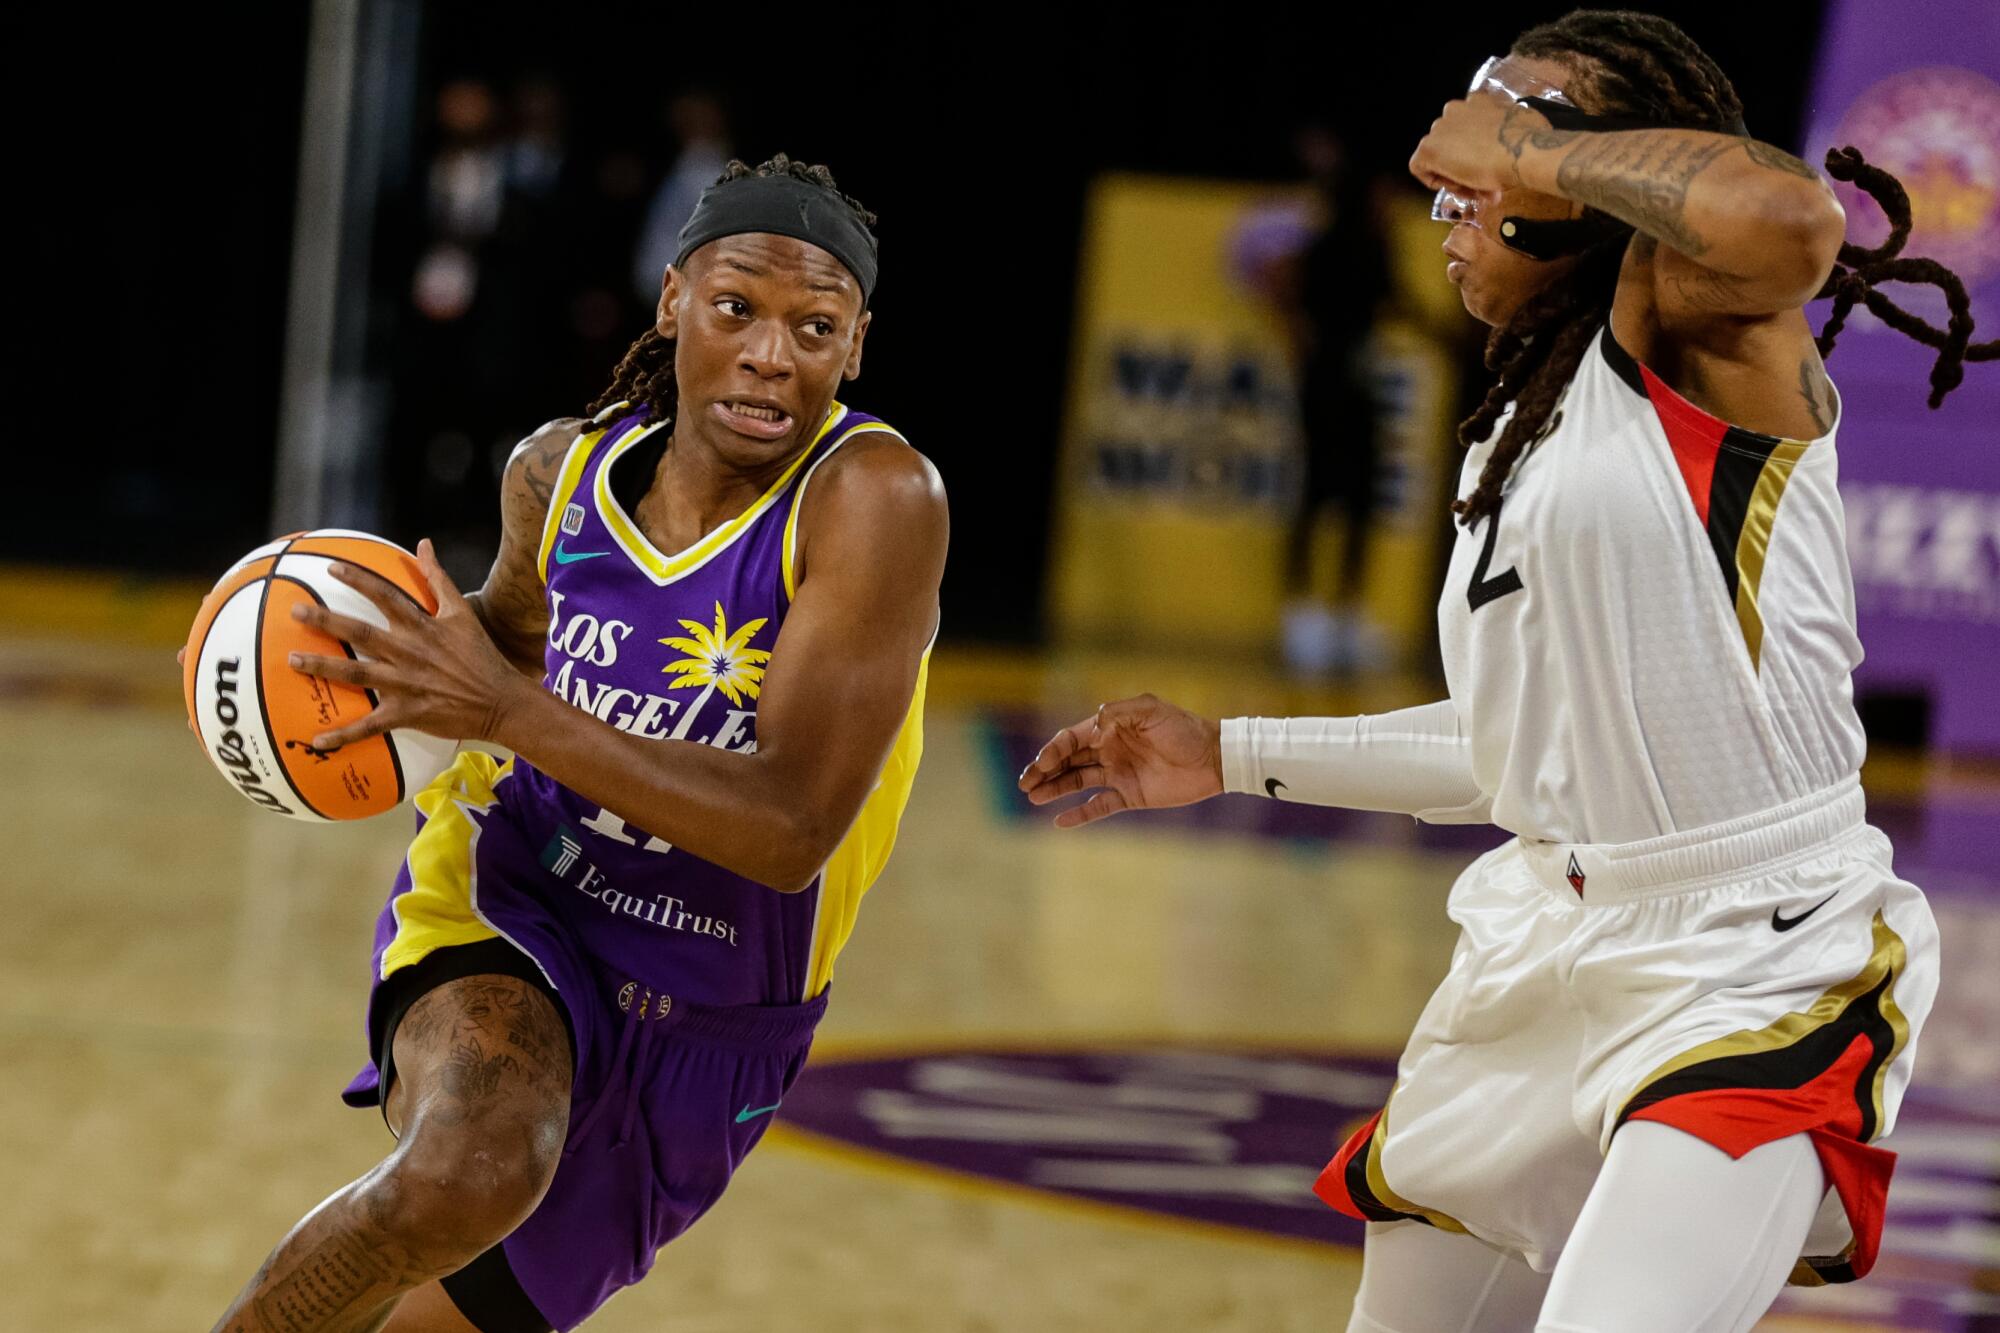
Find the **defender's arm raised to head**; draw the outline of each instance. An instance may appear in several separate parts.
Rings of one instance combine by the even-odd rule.
[[[1691,311],[1757,316],[1797,309],[1816,294],[1832,270],[1844,235],[1845,215],[1829,186],[1806,164],[1782,150],[1747,137],[1677,128],[1594,131],[1556,128],[1535,108],[1486,92],[1449,103],[1411,159],[1411,171],[1432,188],[1451,186],[1479,195],[1520,188],[1561,197],[1616,217],[1671,250],[1682,290],[1679,300]]]
[[[1814,297],[1831,273],[1845,233],[1845,214],[1826,182],[1803,161],[1776,147],[1750,138],[1680,129],[1589,133],[1522,126],[1519,121],[1541,118],[1525,107],[1514,107],[1502,129],[1524,184],[1600,209],[1671,249],[1659,257],[1677,279],[1666,290],[1691,311],[1751,315],[1795,310]]]

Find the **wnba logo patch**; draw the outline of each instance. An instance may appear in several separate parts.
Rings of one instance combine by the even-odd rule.
[[[561,520],[560,529],[565,535],[574,536],[580,533],[584,519],[584,510],[580,504],[572,503],[566,507]]]

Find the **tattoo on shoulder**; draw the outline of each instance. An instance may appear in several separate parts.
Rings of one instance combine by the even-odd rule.
[[[1755,164],[1778,170],[1804,179],[1817,181],[1820,177],[1809,164],[1787,152],[1772,145],[1753,139],[1742,140],[1746,153]]]
[[[537,508],[545,509],[552,497],[555,484],[575,434],[571,429],[551,430],[544,428],[518,446],[507,470],[508,486],[518,494],[532,501]],[[566,427],[576,423],[563,422]]]
[[[1558,171],[1558,189],[1569,198],[1594,206],[1662,239],[1689,256],[1699,257],[1710,245],[1686,220],[1685,209],[1689,185],[1700,173],[1740,141],[1722,136],[1690,131],[1662,130],[1592,134],[1565,157]]]
[[[1832,386],[1818,357],[1807,357],[1801,361],[1799,369],[1799,391],[1820,435],[1825,435],[1833,426],[1835,413]]]

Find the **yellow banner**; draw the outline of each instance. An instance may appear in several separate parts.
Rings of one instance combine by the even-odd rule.
[[[1089,208],[1080,281],[1078,327],[1057,490],[1056,559],[1050,583],[1052,626],[1064,646],[1187,648],[1224,656],[1261,655],[1273,647],[1283,600],[1287,526],[1298,503],[1302,450],[1292,353],[1277,308],[1233,272],[1247,229],[1291,209],[1306,227],[1304,196],[1238,184],[1112,175],[1097,182]],[[1405,655],[1432,634],[1433,578],[1444,532],[1442,471],[1454,382],[1450,360],[1421,325],[1406,319],[1377,325],[1373,358],[1384,405],[1384,494],[1372,550],[1366,609]],[[1410,272],[1417,251],[1398,238],[1397,273]]]

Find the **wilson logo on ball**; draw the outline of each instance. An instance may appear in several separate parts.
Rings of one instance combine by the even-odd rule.
[[[313,747],[313,738],[367,715],[377,703],[366,689],[304,675],[289,666],[290,653],[357,656],[351,646],[292,618],[293,607],[310,603],[386,628],[386,617],[368,598],[329,574],[335,560],[378,574],[427,611],[436,610],[434,597],[413,555],[392,543],[364,533],[328,529],[290,535],[254,550],[229,569],[204,601],[190,632],[183,671],[189,720],[210,760],[248,800],[272,812],[314,822],[361,818],[393,808],[442,773],[456,751],[456,744],[402,728],[328,752]]]
[[[257,769],[246,750],[243,737],[235,727],[240,715],[235,696],[240,658],[226,657],[216,661],[214,714],[218,723],[224,728],[213,744],[212,754],[245,795],[255,803],[282,814],[295,815],[294,811],[263,785]]]

